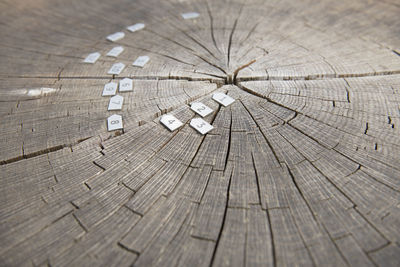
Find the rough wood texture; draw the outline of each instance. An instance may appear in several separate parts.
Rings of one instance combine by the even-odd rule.
[[[7,266],[287,266],[400,266],[400,4],[394,0],[321,0],[296,1],[292,0],[177,0],[51,1],[1,0],[0,5],[0,223],[0,266]],[[121,112],[107,111],[109,97],[101,97],[104,85],[112,80],[117,82],[126,77],[133,79],[133,92],[123,92],[124,102]],[[199,100],[215,111],[204,119],[215,127],[204,137],[189,126],[190,120],[196,116],[188,104]],[[172,113],[185,125],[172,133],[159,123],[160,115]],[[108,133],[106,119],[112,114],[123,115],[124,129]],[[224,108],[211,99],[214,92],[226,93],[237,101]],[[131,66],[134,60],[145,54],[151,59],[143,68]],[[119,75],[106,74],[117,61],[127,65]],[[114,46],[124,46],[124,51],[117,58],[104,56]],[[123,31],[126,37],[113,43],[106,40],[107,35]],[[102,53],[95,64],[81,63],[92,52]],[[135,32],[127,31],[126,26],[144,22],[145,28]],[[198,12],[198,18],[183,19],[181,13]]]

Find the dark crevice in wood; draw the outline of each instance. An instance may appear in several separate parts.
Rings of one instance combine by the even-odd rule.
[[[135,255],[140,256],[140,253],[139,252],[129,248],[129,247],[124,246],[121,242],[119,242],[117,243],[120,248],[130,253],[137,254]]]
[[[356,170],[355,170],[349,174],[344,177],[349,177],[353,175],[358,172],[361,168],[361,165],[359,164]]]
[[[71,146],[72,145],[60,145],[56,146],[41,150],[20,156],[5,160],[1,161],[0,160],[0,165],[4,165],[20,161],[21,160],[27,159],[39,156],[53,152],[63,149],[63,148]]]
[[[237,85],[238,86],[237,76],[240,71],[245,68],[250,66],[251,65],[256,62],[256,59],[255,59],[241,66],[234,71],[233,76],[233,84]]]
[[[346,94],[346,98],[348,103],[351,103],[350,98],[350,93],[348,88],[346,87],[345,86]],[[348,81],[345,79],[344,79],[348,85],[349,85]]]
[[[87,190],[91,190],[92,189],[88,183],[86,182],[82,183],[89,189]]]
[[[366,255],[371,254],[377,252],[391,245],[393,243],[389,241],[387,243],[379,247],[372,250],[370,250],[366,252],[368,254]]]
[[[304,76],[276,76],[254,77],[242,77],[238,78],[238,82],[255,81],[261,81],[274,80],[283,81],[287,80],[291,81],[296,80],[313,80],[332,79],[355,78],[368,77],[383,76],[387,76],[396,75],[400,74],[400,70],[394,70],[392,71],[386,71],[366,73],[341,74],[319,74]]]
[[[90,137],[86,137],[78,140],[77,143],[78,144],[87,140],[93,137],[94,136],[88,136]]]
[[[224,80],[226,80],[226,78],[227,77],[223,76],[212,74],[207,73],[203,72],[195,72],[198,74],[202,74],[210,76]],[[174,76],[170,76],[170,77],[174,77],[177,80],[179,80],[179,77]],[[218,80],[214,82],[214,83],[218,83]],[[211,81],[210,79],[206,79],[208,80],[207,81]],[[207,80],[202,80],[205,81]]]
[[[227,213],[228,211],[229,200],[230,194],[230,190],[232,178],[234,171],[233,169],[232,172],[231,172],[228,184],[226,196],[226,200],[223,218],[222,217],[222,222],[218,235],[212,257],[210,262],[210,266],[214,266],[214,263],[219,244],[222,238],[222,234],[225,226]]]
[[[63,72],[64,68],[63,66],[59,71],[57,75],[57,81],[60,81],[61,79],[61,73]]]
[[[13,161],[18,161],[22,159],[24,159],[25,152],[24,149],[24,145],[25,143],[23,139],[21,147],[21,152],[22,156],[14,158],[15,159],[10,159],[11,161],[9,162],[5,161],[4,164],[2,164],[4,162],[0,162],[0,165],[4,165],[5,164],[15,162]]]
[[[96,166],[103,170],[104,172],[106,169],[95,161],[91,162]]]
[[[288,119],[285,121],[284,120],[284,125],[285,123],[290,124],[291,121],[297,118],[297,117],[299,113],[300,112],[294,111],[294,113],[293,117]]]
[[[191,238],[193,238],[206,241],[214,243],[216,242],[215,240],[200,236],[192,235],[191,234]]]
[[[78,205],[77,205],[72,201],[70,201],[70,204],[76,209],[80,209]]]
[[[366,122],[366,124],[364,134],[367,135],[368,129],[368,122]]]
[[[261,205],[261,201],[262,197],[260,187],[259,177],[257,171],[255,171],[256,181],[257,188],[258,198],[260,202],[259,204]],[[251,154],[252,162],[253,169],[256,170],[255,160],[254,159],[254,154],[252,150]]]
[[[395,50],[392,50],[392,52],[396,54],[398,56],[400,56],[400,53]]]
[[[89,232],[88,230],[82,223],[74,213],[72,213],[72,215],[75,220],[82,229],[87,233]]]
[[[276,105],[289,110],[296,113],[297,111],[295,109],[287,107],[288,106],[282,105],[282,104],[271,99],[267,96],[265,96],[248,88],[248,87],[243,86],[240,82],[237,86],[244,91],[252,95],[265,99],[270,102]],[[300,114],[302,114],[301,112]]]
[[[128,207],[124,204],[125,205],[121,206],[125,208],[134,214],[139,215],[137,216],[143,217],[144,215],[139,213],[139,212],[133,210]],[[132,198],[134,195],[131,196],[131,197]]]
[[[142,80],[146,81],[147,80],[151,81],[164,80],[182,80],[187,81],[202,82],[219,83],[221,80],[210,78],[195,78],[187,76],[178,76],[171,75],[167,76],[117,76],[113,77],[109,76],[69,76],[61,77],[61,79],[70,80],[76,79],[79,80],[121,80],[125,78],[129,78],[134,80]],[[7,78],[30,79],[57,79],[57,77],[51,76],[16,76],[8,75],[0,78]],[[193,72],[196,73],[206,75],[213,77],[218,78],[222,80],[226,79],[226,76],[222,76],[201,72]],[[18,100],[21,101],[23,100]]]
[[[319,100],[329,102],[334,102],[335,104],[332,104],[335,108],[336,102],[337,103],[347,103],[347,101],[333,100],[318,97],[306,96],[302,96],[298,94],[283,93],[277,92],[273,92],[273,94],[287,96],[294,96],[300,98],[310,99],[315,100]],[[267,97],[269,98],[269,95],[272,93],[269,93]],[[344,115],[343,117],[345,117]]]
[[[133,213],[139,215],[141,217],[145,216],[144,215],[144,214],[141,213],[132,209],[132,208],[127,205],[126,204],[125,202],[122,206],[123,207],[127,209]]]
[[[136,193],[136,191],[130,187],[124,182],[123,181],[118,184],[121,185],[126,188],[130,191],[133,191],[131,192]]]
[[[226,171],[228,163],[231,146],[232,136],[232,113],[230,110],[230,117],[231,115],[230,122],[229,135],[228,146],[226,154],[225,161],[224,172]]]

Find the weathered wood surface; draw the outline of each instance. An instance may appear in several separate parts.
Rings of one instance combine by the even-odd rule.
[[[400,5],[396,0],[374,1],[295,1],[233,0],[193,1],[187,0],[43,1],[1,0],[0,5],[0,178],[0,266],[7,266],[246,266],[400,266]],[[133,79],[133,92],[123,92],[124,102],[121,112],[107,111],[109,97],[101,97],[104,85],[112,80],[117,81],[127,77]],[[196,116],[189,106],[192,101],[200,101],[215,111],[204,119],[215,128],[203,137],[189,126],[189,121]],[[167,113],[174,114],[185,125],[172,133],[160,124],[159,116]],[[123,115],[124,131],[107,132],[106,118],[112,114]],[[237,101],[224,108],[210,98],[214,92],[225,92]],[[119,75],[107,75],[110,66],[120,61],[127,66]],[[150,61],[142,68],[131,66],[132,62],[141,55],[149,55]],[[114,46],[123,46],[124,50],[117,58],[104,56]],[[107,35],[123,31],[126,37],[113,43],[106,40]],[[95,64],[81,63],[92,52],[102,53]],[[146,28],[132,33],[125,28],[136,23],[144,23]],[[181,13],[198,12],[200,17],[184,20]]]

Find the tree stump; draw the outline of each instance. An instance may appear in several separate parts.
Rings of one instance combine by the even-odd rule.
[[[222,266],[310,266],[315,265],[350,266],[398,266],[400,261],[400,5],[396,0],[346,1],[182,0],[48,1],[19,1],[3,0],[0,4],[1,15],[0,112],[1,116],[0,189],[0,266]],[[191,109],[191,103],[200,103],[212,110],[204,118],[197,114],[207,110],[204,106]],[[171,131],[160,122],[161,118],[171,125],[177,123]],[[198,132],[209,123],[209,131]],[[110,99],[115,93],[123,97]]]

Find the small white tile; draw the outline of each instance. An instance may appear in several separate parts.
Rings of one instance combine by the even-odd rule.
[[[187,13],[183,13],[180,15],[184,18],[182,19],[193,19],[199,17],[200,14],[196,12],[189,12]]]
[[[122,116],[120,115],[116,115],[116,114],[109,117],[108,116],[107,123],[108,127],[108,131],[118,130],[119,129],[123,129]]]
[[[114,33],[110,35],[107,36],[107,40],[114,42],[119,40],[125,37],[125,33],[123,32],[118,32]]]
[[[116,75],[120,74],[125,67],[125,64],[121,63],[115,63],[110,69],[108,72],[108,74],[111,74]]]
[[[121,46],[119,46],[112,48],[106,55],[106,56],[113,57],[118,57],[124,50],[125,49]]]
[[[110,83],[105,84],[103,91],[102,96],[111,96],[116,94],[117,90],[118,84],[114,82],[110,82]]]
[[[88,63],[92,64],[96,62],[99,58],[102,55],[98,52],[96,52],[89,54],[83,61],[84,63]]]
[[[214,100],[220,104],[221,104],[226,107],[233,103],[235,100],[229,96],[223,93],[214,93],[212,97]]]
[[[172,115],[166,114],[161,117],[160,122],[171,131],[173,131],[177,129],[183,125],[183,123],[175,117]]]
[[[200,102],[196,102],[191,104],[191,109],[198,114],[203,117],[205,117],[213,112],[213,110],[207,106]]]
[[[123,97],[119,95],[117,95],[112,97],[111,97],[109,102],[108,109],[109,111],[114,110],[120,110],[122,109],[123,101]]]
[[[191,126],[195,129],[200,133],[204,135],[205,134],[212,130],[214,127],[204,120],[200,118],[195,118],[191,120],[190,125]]]
[[[132,91],[133,89],[133,80],[128,78],[126,78],[122,79],[119,83],[119,91],[121,92]]]
[[[149,57],[147,56],[139,56],[133,63],[132,65],[135,66],[140,67],[144,67],[145,64],[149,61]]]
[[[141,23],[137,23],[135,24],[127,27],[127,29],[132,32],[133,32],[141,30],[144,28],[145,28],[145,24]]]

